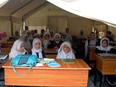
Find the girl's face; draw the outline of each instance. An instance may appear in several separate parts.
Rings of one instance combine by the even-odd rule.
[[[49,37],[49,34],[46,34],[45,37],[45,39],[49,39],[50,35]]]
[[[64,45],[63,48],[64,52],[67,53],[71,50],[70,49],[67,45]]]
[[[90,37],[91,40],[94,40],[96,38],[95,35],[96,34],[91,34]]]
[[[51,36],[53,36],[53,32],[52,31],[50,32]]]
[[[63,33],[62,38],[66,38],[66,35],[64,34]]]
[[[40,42],[37,42],[37,44],[36,42],[34,46],[36,50],[39,49],[40,49]]]
[[[103,40],[102,43],[102,47],[104,48],[108,46],[108,42],[105,40]]]
[[[21,47],[19,47],[16,49],[20,52],[23,52],[24,50],[24,44],[23,42],[20,46]]]
[[[60,41],[60,37],[57,35],[55,38],[56,41]]]

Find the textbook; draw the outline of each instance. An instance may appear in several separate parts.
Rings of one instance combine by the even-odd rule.
[[[0,59],[6,59],[7,55],[0,55]]]
[[[73,59],[61,59],[63,63],[67,63],[70,64],[74,63]]]
[[[43,58],[45,59],[42,59],[38,62],[45,64],[43,63],[48,63],[54,60],[55,59],[49,58]]]
[[[52,61],[46,64],[50,67],[60,67],[60,64],[54,60],[55,61]]]
[[[40,60],[40,63],[45,63],[50,67],[60,67],[60,64],[59,63],[54,60],[56,59],[47,58],[43,58],[45,59]]]

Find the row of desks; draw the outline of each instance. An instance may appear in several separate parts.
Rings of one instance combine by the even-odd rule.
[[[57,50],[55,49],[43,49],[46,54],[57,54]],[[1,48],[1,54],[9,54],[9,53],[11,49],[12,48]],[[31,49],[28,49],[29,52]]]
[[[19,76],[15,74],[13,70],[11,65],[10,64],[10,60],[9,60],[3,65],[2,66],[4,69],[5,81],[5,85],[9,85],[24,86],[66,86],[73,87],[71,86],[83,87],[87,87],[88,83],[88,75],[89,71],[91,68],[81,59],[75,59],[73,64],[67,64],[63,63],[60,59],[56,59],[56,61],[62,66],[58,67],[49,67],[46,65],[45,65],[42,67],[37,67],[37,66],[32,68],[28,73],[23,76]],[[53,49],[44,49],[45,53],[50,54],[55,54],[55,55],[57,54],[57,50]],[[16,67],[17,72],[20,73],[20,74],[25,72],[28,68],[29,67]],[[2,50],[2,54],[8,54],[10,52],[10,48],[3,48]],[[49,58],[53,58],[53,55],[49,55]]]
[[[5,70],[5,84],[8,85],[14,85],[31,86],[68,86],[87,87],[88,77],[88,73],[90,69],[90,67],[81,59],[76,59],[74,60],[74,64],[65,64],[60,60],[56,59],[56,61],[62,66],[60,67],[55,67],[53,68],[49,67],[46,65],[42,67],[33,67],[26,75],[22,76],[17,76],[13,71],[11,66],[10,65],[10,59],[5,65],[4,63],[3,67]],[[102,74],[103,75],[116,75],[116,58],[110,57],[103,57],[96,55],[95,54],[96,58],[96,67]],[[26,71],[27,69],[27,67],[16,67],[16,70],[20,73],[22,73]],[[8,72],[10,73],[7,73]],[[15,81],[16,80],[18,81]]]
[[[3,66],[3,67],[5,71],[5,85],[12,85],[21,86],[19,85],[24,86],[60,86],[58,87],[62,86],[66,86],[70,87],[74,86],[79,87],[87,87],[88,81],[88,73],[91,68],[81,59],[75,59],[73,64],[67,64],[63,63],[60,59],[56,59],[56,61],[62,66],[58,67],[49,67],[46,65],[45,65],[41,67],[33,67],[28,73],[23,76],[19,76],[15,74],[11,66],[10,65],[10,60],[6,62]],[[16,67],[17,72],[21,74],[22,73],[24,73],[27,69],[27,67]]]
[[[10,60],[6,62],[3,66],[3,67],[5,71],[5,85],[15,85],[20,86],[18,85],[25,86],[68,86],[87,87],[88,77],[88,73],[90,69],[90,67],[81,59],[75,59],[74,62],[74,64],[65,64],[60,60],[55,60],[62,66],[60,67],[52,68],[45,65],[44,67],[33,67],[26,75],[22,76],[17,76],[13,71],[11,66],[10,65]],[[110,57],[102,57],[95,54],[94,53],[94,57],[96,61],[96,67],[102,74],[103,75],[116,75],[116,58]],[[27,69],[27,67],[17,67],[16,70],[20,73],[22,73],[26,71]],[[47,53],[52,53],[52,52],[56,53],[57,51],[52,49],[50,50],[48,49],[47,48],[45,52],[50,51]],[[52,56],[49,58],[53,58]]]

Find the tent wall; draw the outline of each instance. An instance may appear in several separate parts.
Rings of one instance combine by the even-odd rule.
[[[71,30],[71,32],[70,30],[71,34],[75,35],[79,35],[80,31],[83,30],[84,34],[86,34],[88,36],[92,30],[93,23],[92,20],[89,20],[78,16],[76,17],[69,17],[68,20],[68,26]]]
[[[112,32],[112,33],[115,37],[114,36],[116,42],[116,28],[109,26],[108,25],[108,30]]]
[[[12,28],[13,30],[13,35],[16,30],[20,32],[21,29],[22,31],[22,20],[21,19],[12,17],[12,21],[10,17],[4,16],[0,16],[0,32],[6,32],[8,36],[8,37],[4,39],[7,40],[11,35],[12,37],[11,33],[12,35],[11,31],[12,33],[11,26],[11,21],[13,26]]]
[[[42,26],[45,28],[48,28],[54,30],[56,32],[63,32],[66,27],[68,27],[70,29],[70,33],[77,36],[79,34],[80,30],[83,30],[86,35],[90,35],[89,34],[92,30],[93,25],[93,21],[86,18],[80,17],[76,15],[72,14],[69,12],[63,10],[47,2],[46,4],[46,0],[40,0],[41,2],[35,5],[39,0],[34,0],[33,3],[30,2],[24,6],[24,2],[22,0],[21,2],[19,6],[17,5],[18,4],[19,4],[16,0],[12,0],[15,2],[16,1],[17,4],[14,5],[13,6],[15,7],[10,6],[12,3],[7,4],[5,5],[9,5],[0,9],[1,13],[0,20],[0,32],[7,32],[8,36],[11,36],[16,30],[21,31],[23,30],[23,21],[25,21],[24,23],[28,26],[34,26],[36,30],[36,26],[38,28],[38,26]],[[116,28],[108,26],[100,22],[96,22],[95,20],[95,25],[98,29],[98,31],[100,31],[107,32],[105,31],[110,30],[115,36],[116,34]],[[5,13],[5,12],[9,12],[10,13]],[[9,14],[7,15],[5,16],[5,14]],[[26,2],[25,0],[26,4],[28,1]],[[16,9],[13,8],[17,7],[16,8]],[[2,15],[3,13],[4,15]],[[39,27],[40,28],[42,27]]]
[[[15,32],[16,31],[21,32],[22,30],[22,19],[21,18],[13,17],[12,17],[13,29],[13,36]]]
[[[11,26],[10,17],[2,16],[0,16],[0,32],[6,32],[9,37],[11,34]],[[2,40],[4,40],[8,39],[6,38],[4,39]]]
[[[33,14],[25,20],[27,26],[47,26],[49,29],[49,24],[53,24],[53,26],[56,25],[56,27],[59,29],[55,29],[55,28],[53,29],[57,32],[62,32],[65,30],[61,28],[63,27],[61,26],[69,27],[71,35],[72,33],[72,35],[76,35],[81,31],[79,30],[83,30],[85,34],[85,31],[88,36],[91,31],[93,25],[93,21],[85,18],[80,17],[65,11],[51,4],[50,4],[46,6]],[[66,21],[64,25],[61,25],[63,24],[57,21],[62,21],[61,18],[64,19],[68,20]],[[49,23],[48,23],[51,17],[51,19],[53,19],[54,20],[50,20],[53,22]],[[59,23],[57,24],[55,24],[55,22]],[[56,16],[56,19],[54,19],[52,18],[55,18]]]
[[[47,19],[48,17],[47,27],[55,32],[63,32],[66,27],[67,27],[67,24],[68,20],[67,22],[68,18],[67,16],[48,16]]]

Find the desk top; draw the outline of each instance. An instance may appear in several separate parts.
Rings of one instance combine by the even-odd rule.
[[[101,56],[96,54],[95,53],[96,57],[98,57],[102,60],[113,60],[111,61],[116,60],[116,56]]]
[[[91,68],[81,59],[74,59],[74,63],[73,64],[69,64],[63,63],[60,59],[56,59],[56,61],[62,66],[58,67],[49,67],[45,64],[44,66],[38,66],[31,68],[34,69],[60,69],[58,70],[62,69],[71,70],[69,69],[74,70],[90,70]],[[8,61],[1,67],[6,68],[12,68],[12,66],[10,64],[10,60]],[[29,68],[27,67],[15,67],[18,68]]]
[[[116,46],[116,42],[110,42],[110,44],[115,44]]]
[[[116,56],[108,56],[110,57],[107,56],[103,57],[105,56],[100,56],[96,54],[95,57],[96,55],[96,67],[102,74],[103,75],[116,75]]]
[[[57,50],[55,49],[43,49],[45,53],[56,54],[57,54]]]

